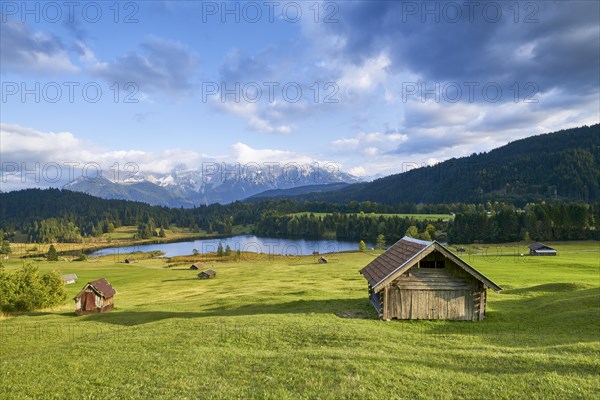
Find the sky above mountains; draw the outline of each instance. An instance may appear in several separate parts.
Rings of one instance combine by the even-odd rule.
[[[199,2],[20,2],[2,1],[0,25],[1,133],[2,189],[24,186],[46,186],[59,171],[64,177],[73,167],[78,174],[86,163],[97,163],[103,170],[131,165],[143,171],[164,173],[181,164],[195,167],[207,162],[272,163],[335,163],[340,169],[361,176],[396,173],[420,165],[487,150],[530,135],[598,122],[600,118],[600,3],[591,1],[553,2],[289,1]]]

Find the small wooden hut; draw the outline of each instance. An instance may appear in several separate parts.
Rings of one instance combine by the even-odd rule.
[[[113,297],[116,293],[116,291],[105,278],[100,278],[100,279],[87,283],[74,299],[76,303],[76,311],[77,315],[85,315],[89,314],[107,312],[113,309],[114,305]]]
[[[322,256],[318,259],[318,263],[320,264],[324,264],[328,263],[328,259]]]
[[[216,276],[216,272],[213,270],[209,269],[198,274],[198,278],[201,279],[208,279],[215,278]]]
[[[130,264],[132,264],[136,262],[137,261],[133,258],[126,258],[124,262]]]
[[[530,251],[530,255],[535,256],[555,256],[557,255],[557,251],[555,249],[543,244],[538,242],[533,244],[529,246]]]
[[[195,263],[191,265],[189,269],[192,270],[199,270],[204,268],[204,265],[201,263]]]
[[[404,237],[359,271],[368,282],[369,297],[380,318],[384,320],[398,319],[457,320],[479,321],[485,318],[487,287],[497,291],[503,289],[437,242],[431,242]]]
[[[66,274],[61,276],[62,280],[65,285],[72,284],[76,283],[77,278],[78,279],[77,275],[73,273],[74,274]]]

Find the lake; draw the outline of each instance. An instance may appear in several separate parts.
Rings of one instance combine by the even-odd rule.
[[[103,249],[92,253],[89,257],[94,257],[106,255],[131,253],[138,251],[144,252],[161,251],[167,257],[190,255],[196,250],[201,254],[216,252],[220,241],[224,249],[228,244],[233,252],[237,251],[257,253],[300,256],[313,254],[315,251],[321,254],[334,253],[344,251],[358,250],[358,241],[320,240],[290,239],[257,237],[253,235],[240,235],[226,238],[211,238],[180,242],[116,247]],[[368,248],[374,247],[374,243],[366,243]]]

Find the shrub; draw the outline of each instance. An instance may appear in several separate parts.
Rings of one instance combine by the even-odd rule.
[[[31,264],[24,264],[21,269],[13,273],[7,273],[4,269],[0,269],[0,310],[8,312],[15,311],[31,311],[42,308],[54,306],[62,303],[66,298],[66,294],[60,274],[55,271],[50,272],[40,275],[37,267]]]

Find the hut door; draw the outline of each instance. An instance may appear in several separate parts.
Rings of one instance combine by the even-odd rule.
[[[87,311],[93,311],[96,309],[95,298],[95,293],[94,293],[90,291],[84,294],[84,305],[82,308]]]

